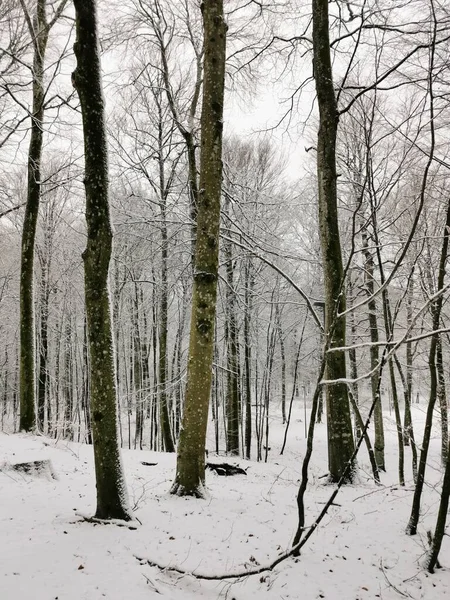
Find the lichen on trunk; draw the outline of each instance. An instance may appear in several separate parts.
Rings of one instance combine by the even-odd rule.
[[[221,185],[222,181],[222,142],[226,31],[222,0],[205,0],[202,5],[204,29],[204,75],[201,129],[200,185],[197,210],[197,229],[188,367],[185,405],[178,449],[176,477],[170,493],[179,495],[204,496],[205,466],[205,444],[211,386],[218,270]]]
[[[107,147],[98,40],[96,0],[75,0],[77,39],[74,49],[78,65],[72,77],[79,96],[82,112],[85,156],[85,174],[87,246],[83,254],[85,273],[85,295],[90,363],[90,393],[97,494],[96,518],[130,520],[132,516],[129,507],[118,439],[115,369],[108,277],[112,246],[112,232],[109,207]]]

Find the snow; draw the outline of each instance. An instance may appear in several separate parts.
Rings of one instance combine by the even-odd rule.
[[[0,464],[50,459],[58,480],[4,469],[0,470],[0,599],[5,600],[144,600],[164,599],[309,600],[324,598],[331,600],[414,599],[441,600],[450,598],[450,538],[445,536],[440,559],[444,567],[431,576],[422,568],[427,546],[426,529],[434,530],[442,475],[439,457],[440,439],[433,437],[419,535],[410,537],[403,534],[410,512],[413,488],[410,467],[410,450],[406,448],[407,484],[403,489],[396,482],[397,465],[395,428],[391,415],[385,414],[388,474],[382,474],[382,487],[372,483],[366,451],[361,449],[359,482],[342,489],[324,520],[296,560],[289,558],[270,572],[236,581],[201,581],[189,576],[149,566],[146,561],[208,574],[243,571],[268,563],[289,546],[296,527],[296,496],[305,444],[302,408],[295,407],[285,455],[279,456],[284,430],[279,420],[272,421],[269,464],[238,460],[247,469],[247,476],[221,477],[207,470],[208,500],[171,496],[167,494],[175,474],[175,456],[145,451],[124,451],[124,462],[131,503],[141,524],[137,529],[85,522],[79,514],[92,515],[95,511],[95,488],[92,447],[34,436],[0,434]],[[306,522],[311,525],[333,490],[321,477],[326,471],[326,426],[318,425],[307,496]],[[413,406],[416,429],[424,420],[424,406]],[[159,463],[155,466],[143,466],[141,462]],[[224,461],[210,454],[209,460]],[[136,556],[145,559],[141,565]]]

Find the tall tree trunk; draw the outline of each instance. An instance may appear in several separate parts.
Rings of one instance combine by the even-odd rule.
[[[86,444],[93,444],[92,435],[92,431],[90,407],[89,392],[89,359],[88,348],[87,325],[86,315],[85,314],[83,325],[83,348],[82,355],[83,359],[82,376],[82,384],[83,388],[82,397],[82,401],[85,417],[85,426],[86,430],[85,437]]]
[[[200,190],[198,200],[197,238],[196,247],[186,398],[178,451],[176,477],[170,493],[202,497],[204,493],[205,469],[205,446],[212,373],[218,268],[220,212],[220,203],[222,176],[222,143],[226,32],[222,0],[205,0],[202,5],[204,29],[204,75],[201,131]]]
[[[141,451],[143,446],[144,424],[143,387],[142,380],[142,347],[139,323],[140,312],[139,301],[139,295],[138,284],[134,281],[134,307],[132,312],[133,324],[133,393],[135,401],[135,413],[136,417],[135,430],[134,448],[138,447]]]
[[[412,470],[414,482],[417,480],[417,448],[415,443],[414,430],[412,420],[411,421],[408,430],[408,438],[410,443],[412,456]],[[394,354],[394,358],[402,383],[404,391],[404,397],[405,407],[409,405],[409,413],[411,414],[410,406],[409,387],[400,362],[396,354]],[[404,453],[399,453],[399,474],[401,475],[403,471]],[[407,444],[404,441],[405,448]],[[400,483],[402,481],[400,476]],[[406,407],[405,409],[405,415],[406,413]]]
[[[356,352],[356,348],[352,346],[349,351],[349,358],[350,376],[353,381],[350,388],[350,402],[352,406],[356,406],[359,414],[359,391],[357,379],[358,379],[357,357]],[[353,311],[349,314],[351,338],[351,345],[356,344],[357,340],[357,328],[355,316],[355,312]],[[355,436],[358,440],[362,432],[361,430],[360,423],[357,413],[353,410],[355,418]],[[353,289],[354,287],[351,276],[349,276],[348,283],[348,298],[351,305],[353,301]]]
[[[448,513],[450,496],[450,448],[448,448],[446,454],[446,465],[441,493],[441,497],[435,531],[430,552],[427,558],[427,567],[429,572],[433,573],[434,569],[437,564],[439,554],[445,532],[446,525],[448,517]]]
[[[64,384],[63,388],[64,400],[64,412],[63,437],[66,439],[73,440],[73,396],[72,373],[72,355],[71,351],[72,345],[72,336],[71,319],[70,314],[67,317],[64,336]]]
[[[226,450],[228,455],[239,455],[239,407],[240,401],[239,394],[237,338],[237,334],[235,300],[233,269],[233,260],[231,242],[226,240],[224,244],[224,252],[226,264],[226,279],[227,283],[225,296],[226,300],[226,321],[225,332],[227,359],[227,369],[226,376],[227,380],[226,393],[226,417],[227,421],[226,442]],[[229,208],[229,200],[227,197],[225,210],[228,214]]]
[[[151,411],[151,436],[153,440],[153,451],[158,449],[159,424],[157,406],[158,408],[158,392],[159,378],[158,371],[159,367],[158,356],[158,306],[156,290],[156,286],[153,286],[152,295],[152,347],[153,351],[152,356],[153,385],[153,389]],[[155,268],[152,265],[152,277],[154,281],[156,277]]]
[[[28,172],[27,199],[23,227],[21,261],[20,294],[20,430],[31,431],[35,425],[35,342],[33,292],[34,286],[33,278],[36,229],[41,192],[41,161],[43,144],[44,124],[44,102],[45,98],[44,79],[44,63],[49,31],[46,16],[46,0],[38,0],[33,25],[29,24],[34,46],[33,69],[33,102],[31,120],[31,132],[28,159]]]
[[[48,327],[49,309],[50,287],[50,274],[51,260],[50,241],[46,239],[41,262],[40,310],[40,332],[39,355],[39,368],[38,391],[37,414],[37,426],[39,431],[45,433],[44,429],[45,415],[45,406],[47,393],[48,377]],[[47,426],[50,429],[50,419],[48,419]],[[49,399],[49,407],[50,405],[50,397]]]
[[[381,399],[379,392],[379,337],[376,301],[374,297],[375,288],[374,281],[374,262],[372,254],[369,249],[368,236],[367,231],[364,226],[362,229],[362,248],[365,261],[364,268],[364,276],[366,292],[368,297],[368,306],[367,304],[371,344],[370,349],[371,382],[372,398],[375,403],[374,414],[374,423],[375,437],[374,444],[375,458],[378,469],[385,471],[385,455],[384,426]]]
[[[164,148],[163,133],[161,125],[161,121],[159,121],[159,180],[160,202],[161,228],[161,295],[159,321],[159,367],[158,372],[160,420],[161,434],[164,450],[167,452],[175,452],[175,448],[171,428],[169,408],[168,404],[169,400],[169,395],[167,391],[168,349],[168,235],[166,219],[166,213],[167,197],[169,190],[165,181],[164,164]]]
[[[439,336],[437,341],[436,356],[436,364],[438,384],[437,392],[440,410],[441,432],[441,461],[443,466],[445,466],[447,462],[448,442],[449,439],[448,434],[448,404],[446,392],[444,367],[442,343],[442,336]]]
[[[417,527],[420,513],[421,497],[425,480],[425,473],[431,436],[434,409],[438,393],[438,377],[436,365],[436,359],[438,346],[440,335],[437,331],[441,320],[441,314],[443,302],[443,297],[441,293],[431,305],[432,321],[432,330],[435,331],[431,338],[428,361],[430,374],[430,392],[418,469],[417,478],[414,494],[410,518],[406,530],[409,535],[415,535],[417,532]],[[450,225],[450,200],[447,206],[446,220],[443,232],[443,238],[439,265],[438,269],[437,288],[436,292],[440,292],[444,286],[448,253]]]
[[[345,317],[340,315],[345,311],[345,288],[343,284],[343,268],[338,221],[336,167],[336,142],[338,122],[337,104],[333,84],[329,35],[328,0],[313,0],[313,41],[314,73],[320,118],[317,145],[317,166],[320,242],[321,246],[325,289],[325,329],[330,348],[345,346]],[[331,480],[338,481],[353,453],[354,445],[347,386],[345,382],[328,384],[326,393],[328,437],[328,466]],[[346,378],[345,351],[334,351],[328,353],[326,359],[326,378],[331,381]],[[350,470],[349,481],[353,477]]]
[[[251,358],[252,360],[251,347],[250,328],[252,304],[253,282],[253,277],[251,271],[252,264],[248,258],[245,270],[245,284],[244,317],[244,363],[245,385],[245,438],[244,442],[245,448],[245,458],[250,460],[251,456],[252,420],[252,414],[251,407],[252,403],[251,382]]]
[[[374,199],[375,194],[372,185],[370,196],[370,204],[374,243],[376,249],[377,263],[380,276],[380,282],[383,287],[382,294],[383,318],[386,338],[388,341],[392,340],[394,333],[394,327],[388,289],[384,284],[386,280],[381,252],[381,246],[378,234],[377,212]],[[399,484],[403,486],[405,484],[404,475],[404,452],[403,429],[401,418],[393,357],[389,356],[388,363],[389,373],[395,417],[397,433],[399,457],[398,464]],[[370,163],[368,162],[367,167],[369,174],[369,179],[373,184],[373,177]]]
[[[286,424],[286,361],[284,339],[282,328],[281,316],[281,312],[277,303],[276,308],[276,317],[278,338],[280,346],[281,370],[281,404],[282,420],[282,424]]]
[[[408,446],[411,440],[412,422],[411,408],[412,400],[412,377],[413,359],[412,342],[407,339],[406,346],[406,389],[404,413],[404,445]],[[407,323],[406,324],[408,331],[412,327],[413,309],[412,303],[414,295],[414,268],[413,266],[408,284],[406,300]]]
[[[85,156],[85,171],[87,246],[83,254],[85,273],[85,293],[90,362],[90,391],[97,493],[97,505],[95,517],[105,519],[131,519],[118,439],[117,414],[117,398],[115,374],[114,349],[111,322],[108,276],[112,247],[112,236],[108,192],[108,168],[106,130],[104,120],[104,105],[101,78],[96,4],[96,0],[74,0],[77,38],[74,48],[78,66],[72,76],[79,95],[82,113]]]

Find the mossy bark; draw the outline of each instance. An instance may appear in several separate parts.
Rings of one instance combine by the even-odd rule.
[[[85,273],[85,295],[90,363],[90,394],[97,493],[97,507],[95,517],[103,519],[131,519],[118,439],[116,387],[108,276],[112,247],[112,232],[109,207],[107,147],[99,52],[96,0],[74,0],[77,38],[74,49],[77,60],[77,68],[73,75],[73,81],[79,95],[82,112],[85,158],[85,173],[87,246],[83,254]]]
[[[176,479],[170,491],[174,494],[200,497],[204,495],[205,468],[205,444],[211,386],[218,270],[221,183],[222,179],[222,143],[226,32],[222,0],[205,0],[202,6],[204,30],[204,76],[201,127],[200,186],[198,198],[197,230],[189,353],[185,405],[178,449]]]
[[[336,169],[336,142],[338,122],[337,104],[333,85],[329,35],[328,0],[313,0],[313,44],[314,72],[320,119],[317,146],[317,166],[320,239],[323,264],[325,292],[325,330],[329,340],[329,348],[345,346],[345,317],[340,315],[346,310],[345,289],[343,283],[343,268],[338,221]],[[353,453],[354,446],[347,384],[342,382],[327,385],[328,464],[331,480],[338,481]],[[328,352],[326,359],[326,378],[332,381],[346,378],[346,364],[344,351]]]

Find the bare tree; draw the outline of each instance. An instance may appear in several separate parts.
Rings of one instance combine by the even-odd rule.
[[[204,76],[201,133],[200,190],[198,204],[197,231],[188,369],[185,404],[177,457],[177,469],[175,481],[171,489],[172,494],[203,497],[205,476],[205,442],[211,386],[217,287],[219,244],[220,202],[222,179],[222,142],[225,69],[226,25],[224,17],[222,0],[206,0],[202,6],[204,27]]]
[[[74,49],[77,60],[77,67],[72,76],[74,84],[79,96],[82,110],[85,157],[85,173],[87,245],[83,255],[85,268],[85,294],[90,364],[90,392],[97,491],[97,506],[95,517],[103,519],[116,518],[126,520],[132,519],[129,505],[118,440],[117,411],[114,348],[112,336],[108,276],[112,247],[112,235],[108,191],[108,166],[106,132],[104,120],[104,104],[102,88],[96,4],[95,0],[75,0],[77,38]]]
[[[313,26],[314,72],[320,117],[317,145],[317,167],[320,238],[324,273],[326,334],[329,338],[330,347],[345,346],[345,318],[342,314],[345,310],[345,289],[337,209],[336,168],[336,144],[338,121],[338,113],[332,75],[329,35],[328,0],[313,0]],[[328,462],[330,476],[333,481],[338,481],[353,453],[354,446],[347,386],[342,380],[346,378],[345,351],[337,351],[328,354],[326,358],[327,398]],[[349,480],[352,476],[350,471]],[[333,382],[340,379],[338,383]]]

